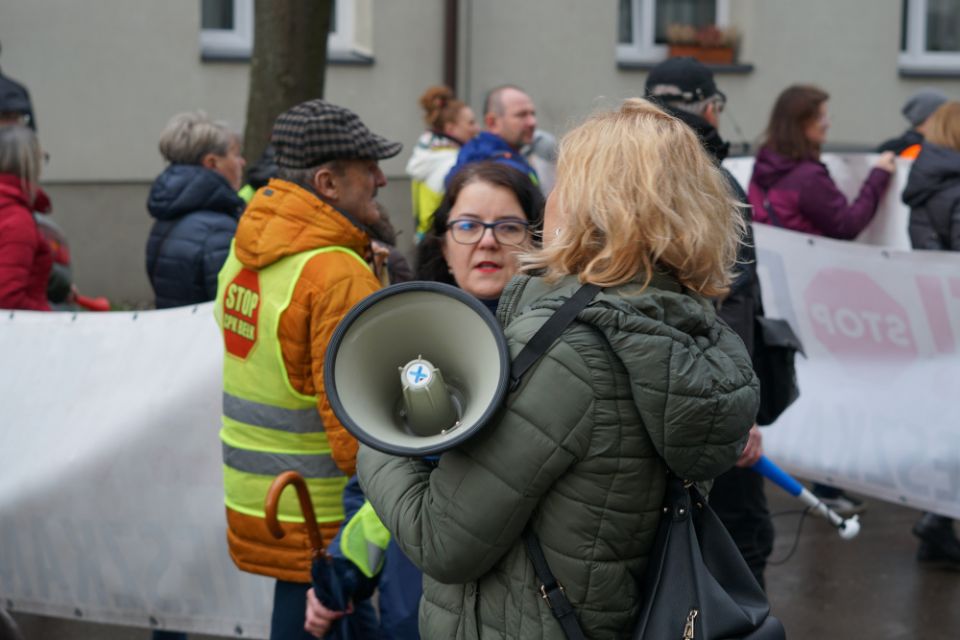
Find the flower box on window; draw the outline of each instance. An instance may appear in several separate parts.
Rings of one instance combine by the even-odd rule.
[[[713,25],[697,28],[691,25],[672,25],[667,29],[668,57],[674,57],[687,56],[692,57],[706,64],[732,64],[736,61],[739,42],[739,34],[734,28],[721,28]]]

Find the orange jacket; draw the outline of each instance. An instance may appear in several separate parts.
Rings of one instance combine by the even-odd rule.
[[[353,257],[340,251],[317,254],[306,264],[296,285],[289,306],[280,318],[279,337],[283,359],[291,385],[301,394],[317,396],[317,407],[326,430],[334,461],[347,476],[354,475],[358,443],[343,427],[333,413],[324,390],[323,369],[326,347],[338,323],[354,305],[380,287],[377,278]],[[262,269],[287,256],[320,247],[342,246],[366,257],[370,242],[368,236],[335,209],[304,189],[292,183],[274,179],[256,193],[239,222],[235,238],[235,255],[247,268]],[[287,535],[281,540],[274,539],[267,530],[262,519],[242,514],[227,508],[228,538],[231,556],[242,570],[296,582],[309,582],[309,544],[303,524],[282,523]],[[321,525],[324,544],[329,543],[338,530],[340,523]]]

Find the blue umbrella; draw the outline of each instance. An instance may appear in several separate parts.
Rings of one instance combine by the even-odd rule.
[[[265,507],[265,518],[268,529],[275,538],[279,539],[286,535],[277,518],[277,510],[281,493],[291,483],[295,488],[311,547],[312,559],[311,574],[312,584],[315,594],[324,607],[333,611],[346,611],[352,601],[365,599],[371,595],[376,584],[360,573],[353,564],[344,558],[332,556],[324,549],[308,488],[303,478],[295,471],[287,471],[277,476],[272,483],[267,495]],[[335,640],[350,640],[362,637],[351,616],[346,616],[334,622],[325,637]]]

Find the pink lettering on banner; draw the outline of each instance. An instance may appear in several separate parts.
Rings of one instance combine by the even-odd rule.
[[[941,278],[936,276],[918,275],[916,280],[921,299],[926,313],[927,319],[937,351],[946,354],[952,354],[955,350],[955,342],[942,286]],[[957,283],[957,279],[951,279],[951,292],[955,297],[959,297],[953,285]]]
[[[825,347],[839,359],[853,361],[908,361],[917,358],[917,348],[905,309],[866,273],[845,269],[823,269],[812,279],[804,294],[806,304],[815,335]]]

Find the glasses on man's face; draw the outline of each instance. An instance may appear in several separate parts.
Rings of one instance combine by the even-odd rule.
[[[447,227],[454,241],[461,244],[476,244],[481,240],[487,229],[491,229],[495,239],[498,243],[506,245],[521,245],[528,238],[529,222],[513,219],[503,219],[490,223],[483,222],[471,219],[457,219],[448,222]]]

